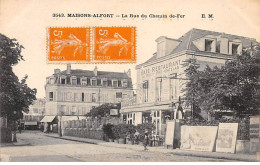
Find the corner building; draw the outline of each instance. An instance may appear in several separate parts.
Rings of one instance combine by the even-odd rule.
[[[132,86],[131,71],[129,70],[123,73],[117,72],[98,71],[97,67],[94,68],[94,70],[72,70],[70,64],[67,65],[67,70],[61,72],[60,69],[55,69],[54,74],[46,78],[47,84],[46,82],[45,89],[46,94],[45,115],[47,116],[51,116],[61,115],[61,111],[64,116],[79,116],[84,115],[89,112],[92,108],[96,107],[105,103],[116,103],[121,102],[122,98],[126,97],[130,97],[133,93]]]
[[[205,68],[207,64],[212,67],[224,65],[226,60],[230,60],[236,55],[241,55],[243,49],[248,48],[257,44],[256,40],[250,38],[228,34],[216,32],[197,29],[192,29],[178,39],[173,39],[162,36],[156,39],[157,45],[157,51],[150,59],[143,63],[136,66],[137,76],[136,98],[122,101],[122,108],[120,112],[124,114],[127,123],[137,125],[146,122],[152,122],[156,127],[156,135],[164,135],[166,130],[166,120],[173,116],[178,119],[177,115],[182,116],[177,113],[177,109],[180,105],[184,112],[184,117],[190,116],[191,112],[191,107],[185,107],[183,97],[184,93],[182,92],[185,87],[185,83],[187,80],[183,65],[184,61],[191,58],[196,58],[201,70]],[[179,98],[181,101],[181,105],[179,100]]]

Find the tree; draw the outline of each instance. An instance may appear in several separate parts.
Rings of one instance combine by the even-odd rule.
[[[24,60],[21,54],[23,46],[18,43],[15,39],[10,39],[4,35],[0,34],[0,111],[0,116],[7,118],[8,122],[17,120],[23,118],[23,112],[29,112],[29,106],[36,98],[36,94],[37,90],[29,88],[26,83],[27,74],[20,82],[18,78],[14,73],[12,67],[20,62],[18,61]]]
[[[185,71],[187,76],[189,80],[184,90],[185,94],[186,104],[191,105],[193,107],[197,107],[202,111],[208,112],[208,120],[214,114],[215,110],[232,110],[237,117],[242,117],[246,115],[255,115],[259,114],[259,110],[260,104],[259,100],[260,98],[260,86],[259,82],[260,78],[260,52],[259,46],[250,49],[244,50],[242,55],[238,55],[234,57],[234,59],[226,61],[225,65],[219,68],[207,66],[203,71],[199,71],[198,66],[196,66],[196,60],[194,59],[186,61],[185,65],[188,67]]]

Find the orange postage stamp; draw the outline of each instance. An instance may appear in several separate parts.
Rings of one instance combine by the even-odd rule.
[[[73,28],[69,27],[52,27],[48,29],[48,58],[49,62],[67,62],[71,63],[80,62],[90,62],[90,28],[86,27],[77,27]]]
[[[125,63],[123,62],[131,63],[136,62],[136,46],[136,28],[134,27],[97,27],[93,28],[93,39],[94,37],[93,44],[94,48],[93,52],[94,62],[120,62]]]

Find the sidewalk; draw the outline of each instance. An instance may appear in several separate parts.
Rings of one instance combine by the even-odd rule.
[[[244,154],[221,153],[217,152],[210,152],[192,151],[188,150],[172,149],[166,149],[165,147],[161,146],[159,147],[148,147],[149,151],[158,152],[164,153],[177,155],[184,156],[203,157],[206,158],[223,159],[240,161],[253,162],[257,161],[257,159],[256,155]],[[45,134],[45,136],[46,136],[54,138],[59,138],[67,140],[75,141],[85,143],[100,145],[108,147],[127,149],[138,151],[142,151],[144,149],[143,146],[137,145],[120,144],[112,142],[107,142],[100,140],[83,138],[68,136],[59,137],[59,135],[57,134]]]

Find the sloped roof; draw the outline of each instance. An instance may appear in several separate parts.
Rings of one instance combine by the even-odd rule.
[[[122,79],[126,79],[131,78],[126,74],[128,73],[115,72],[99,71],[97,71],[97,76],[95,76],[94,71],[87,70],[83,70],[77,69],[75,70],[71,70],[70,76],[75,76],[80,77],[84,76],[86,77],[90,77],[107,78],[111,78]],[[61,75],[67,75],[66,70],[60,72]]]
[[[241,40],[243,47],[249,47],[251,46],[251,42],[256,43],[257,43],[255,39],[245,37],[234,35],[223,33],[211,31],[198,29],[192,28],[194,29],[192,29],[178,39],[182,41],[176,48],[169,53],[170,54],[176,53],[184,50],[188,50],[199,51],[197,47],[193,44],[193,41],[206,36],[208,35],[219,36],[227,38],[231,41],[235,39],[237,39]]]
[[[167,55],[166,56],[179,52],[186,50],[199,51],[199,50],[193,43],[193,41],[198,40],[196,39],[202,38],[208,35],[219,36],[227,38],[231,41],[235,39],[237,39],[241,40],[243,47],[250,47],[251,45],[251,43],[257,43],[256,39],[249,38],[235,35],[228,34],[217,32],[205,30],[197,29],[194,28],[192,29],[176,40],[181,41],[179,45],[175,48]],[[154,55],[152,57],[142,64],[145,64],[155,60],[157,57],[158,56]],[[140,65],[142,65],[141,63]]]

